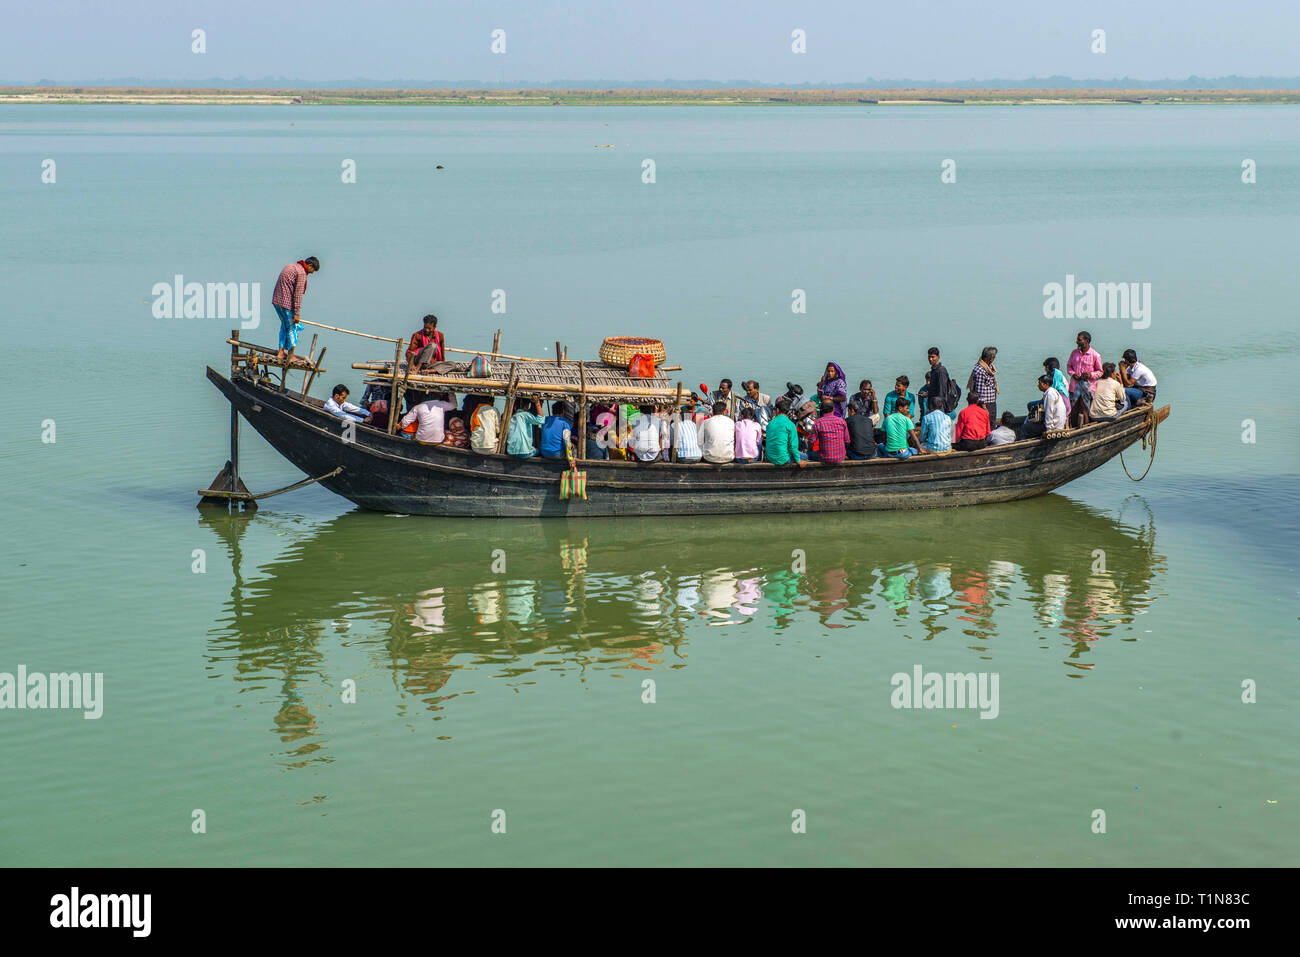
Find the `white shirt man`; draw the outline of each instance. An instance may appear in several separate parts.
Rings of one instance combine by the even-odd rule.
[[[445,412],[456,408],[455,404],[444,400],[431,399],[417,405],[401,419],[403,428],[418,420],[418,426],[414,437],[416,441],[427,444],[441,444],[445,437]]]
[[[499,414],[492,403],[480,404],[471,417],[470,424],[472,429],[470,439],[471,448],[475,451],[484,454],[494,453],[497,449],[498,440]]]
[[[724,413],[716,413],[699,425],[698,436],[704,462],[719,464],[734,462],[735,422]]]
[[[1129,377],[1137,387],[1149,387],[1153,388],[1157,386],[1157,382],[1156,378],[1149,368],[1139,361],[1135,361],[1128,368],[1127,373]]]
[[[1068,424],[1069,409],[1066,401],[1055,388],[1049,387],[1043,393],[1044,399],[1045,427],[1046,431],[1065,430]]]
[[[335,391],[323,406],[324,410],[340,418],[347,419],[358,422],[364,422],[369,414],[365,409],[347,401],[349,392],[345,389]]]
[[[990,432],[988,445],[992,446],[1014,443],[1017,439],[1015,431],[1005,425],[1001,425]]]
[[[661,451],[668,441],[667,422],[657,414],[648,414],[643,412],[634,423],[629,443],[637,459],[643,462],[651,462],[660,458]]]

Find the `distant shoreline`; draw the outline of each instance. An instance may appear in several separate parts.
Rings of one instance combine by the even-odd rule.
[[[829,105],[862,106],[918,105],[1079,105],[1300,104],[1300,89],[1204,90],[1040,89],[808,89],[790,90],[775,88],[733,89],[479,90],[465,89],[235,89],[39,86],[35,87],[0,87],[0,104],[143,105],[433,105],[498,106],[689,105],[714,106]]]

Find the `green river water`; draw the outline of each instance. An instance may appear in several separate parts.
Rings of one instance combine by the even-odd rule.
[[[1295,254],[1300,208],[1300,107],[490,108],[0,107],[0,306],[10,403],[0,442],[6,500],[0,534],[0,671],[103,673],[103,717],[66,710],[0,710],[0,863],[132,865],[1295,865],[1300,844],[1296,709],[1300,432],[1291,385],[1297,360]],[[304,298],[304,319],[405,337],[433,310],[453,347],[486,347],[499,326],[505,352],[592,354],[605,334],[659,335],[688,384],[755,377],[774,395],[791,379],[810,389],[828,359],[885,390],[899,372],[920,380],[932,344],[962,382],[983,345],[998,345],[1003,408],[1023,410],[1044,355],[1067,357],[1078,328],[1089,328],[1104,359],[1137,348],[1171,407],[1150,476],[1133,485],[1115,461],[1048,496],[1006,505],[923,512],[600,520],[445,520],[366,513],[316,486],[268,500],[255,516],[197,511],[196,496],[228,457],[228,408],[203,373],[225,365],[230,318],[155,318],[155,283],[260,282],[260,324],[245,339],[274,344],[270,291],[281,265],[311,253],[323,261]],[[1042,287],[1068,275],[1095,282],[1151,282],[1152,321],[1044,319]],[[998,710],[894,708],[891,677],[922,671],[998,674]],[[241,474],[256,492],[303,477],[245,426]],[[322,332],[329,381],[362,382],[349,363],[388,356],[387,345]],[[793,290],[805,290],[807,314],[791,313]]]

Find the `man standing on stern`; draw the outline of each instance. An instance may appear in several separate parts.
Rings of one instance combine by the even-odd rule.
[[[293,361],[300,321],[301,302],[306,289],[308,275],[320,270],[319,260],[312,255],[305,259],[289,264],[282,269],[274,288],[272,303],[281,323],[276,361]]]

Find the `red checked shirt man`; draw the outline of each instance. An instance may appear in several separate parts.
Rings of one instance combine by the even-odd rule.
[[[845,420],[834,414],[833,407],[830,403],[823,403],[823,414],[813,423],[813,431],[817,438],[817,459],[826,464],[838,464],[846,459],[846,445],[849,440],[849,435]]]

